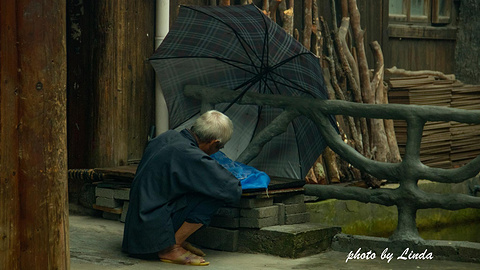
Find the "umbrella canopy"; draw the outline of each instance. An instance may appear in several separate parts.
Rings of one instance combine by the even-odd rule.
[[[227,88],[238,92],[240,97],[247,91],[262,93],[328,99],[319,59],[253,5],[240,6],[193,7],[181,6],[178,18],[161,45],[150,59],[160,81],[169,112],[170,129],[189,127],[200,110],[200,101],[188,98],[183,95],[184,85],[200,85]],[[266,144],[260,154],[248,164],[274,176],[302,179],[326,146],[316,126],[303,116],[293,120],[285,133],[276,137]],[[223,151],[232,159],[236,159],[254,136],[283,111],[277,108],[226,104],[218,104],[215,109],[225,112],[234,122],[234,135]]]

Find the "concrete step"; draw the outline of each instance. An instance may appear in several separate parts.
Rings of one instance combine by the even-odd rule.
[[[273,255],[282,257],[297,258],[317,254],[330,248],[334,236],[342,231],[340,227],[329,227],[316,223],[300,223],[302,224],[282,225],[267,227],[255,230],[244,229],[239,231],[238,247],[238,251],[245,252],[255,252]]]
[[[297,258],[317,254],[330,248],[334,236],[342,231],[339,227],[329,227],[316,223],[302,223],[300,224],[271,226],[258,229],[252,229],[242,228],[233,230],[224,228],[208,227],[200,230],[190,237],[189,241],[199,246],[211,249],[226,251],[238,251],[248,253],[260,253],[273,255],[282,257]]]

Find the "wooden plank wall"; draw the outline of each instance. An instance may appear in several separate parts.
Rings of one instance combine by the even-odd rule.
[[[0,105],[1,109],[0,122],[0,147],[1,151],[0,162],[0,269],[69,269],[67,181],[66,90],[66,79],[65,2],[57,0],[20,0],[18,1],[2,1],[0,5],[0,57],[2,61],[0,72],[1,83],[0,90]]]
[[[454,72],[456,37],[455,28],[451,27],[443,31],[438,28],[432,31],[425,33],[422,32],[412,36],[416,30],[411,30],[395,31],[389,29],[388,14],[388,0],[376,1],[373,0],[363,1],[356,1],[361,15],[361,25],[365,32],[365,42],[366,52],[370,68],[373,68],[373,55],[369,48],[369,44],[374,41],[378,41],[382,48],[384,55],[385,67],[391,67],[395,66],[410,70],[415,70],[430,69],[450,73]],[[319,13],[332,27],[331,6],[331,0],[319,0]],[[337,8],[337,21],[340,22],[341,18],[340,4],[341,0],[335,0]]]
[[[449,74],[455,73],[455,40],[437,40],[429,39],[407,38],[389,38],[385,50],[385,65],[388,67],[397,66],[398,68],[402,68],[410,70],[429,70],[440,71]]]
[[[382,25],[383,31],[383,48],[386,68],[395,66],[409,70],[431,70],[443,72],[447,74],[451,74],[455,72],[455,53],[457,32],[456,25],[456,20],[458,9],[457,5],[452,6],[452,24],[443,26],[427,26],[403,25],[393,24],[388,22],[388,0],[383,0],[385,8],[384,20]]]
[[[146,60],[153,52],[154,41],[155,1],[145,1],[123,0],[112,2],[107,0],[93,1],[67,0],[67,9],[69,17],[68,38],[68,132],[69,168],[89,168],[122,165],[141,158],[151,126],[154,124],[154,71]],[[368,45],[373,41],[378,41],[383,48],[386,67],[396,66],[402,68],[414,70],[421,69],[433,69],[453,73],[455,39],[389,37],[388,20],[388,0],[376,1],[356,1],[361,14],[362,27],[366,32],[366,52],[370,68],[373,68],[373,56]],[[178,5],[208,5],[210,0],[171,0],[170,5],[170,24],[174,21],[177,15]],[[331,25],[331,0],[318,0],[319,13]],[[303,1],[295,1],[295,27],[302,32],[303,26]],[[338,21],[341,15],[340,6],[341,0],[336,0]],[[256,5],[261,5],[261,0],[255,0]]]
[[[92,168],[124,165],[131,161],[139,160],[147,143],[150,130],[154,122],[154,73],[148,59],[154,51],[154,35],[155,1],[138,1],[130,0],[112,1],[90,1],[68,0],[68,10],[71,17],[68,39],[69,65],[68,69],[69,79],[68,83],[69,127],[69,168]]]

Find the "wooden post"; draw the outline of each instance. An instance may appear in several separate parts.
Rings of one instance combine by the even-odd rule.
[[[14,41],[17,35],[16,14],[16,1],[0,1],[0,57],[1,61],[0,68],[0,269],[19,269],[18,261],[16,259],[20,253],[19,232],[19,205],[18,182],[18,134],[16,128],[18,124],[18,101],[19,83],[17,74],[18,66],[18,58],[17,49]]]
[[[18,1],[2,1],[0,9],[0,48],[2,63],[0,71],[1,82],[0,97],[1,115],[0,120],[1,132],[0,147],[1,151],[0,190],[0,269],[69,269],[67,182],[66,126],[66,79],[65,2],[57,0],[20,0]]]
[[[127,105],[126,96],[128,95],[125,83],[124,76],[127,71],[124,60],[126,52],[125,43],[127,38],[125,30],[127,24],[126,17],[126,1],[94,1],[93,6],[95,29],[94,37],[96,41],[92,48],[93,55],[91,64],[93,68],[92,78],[93,82],[91,115],[93,120],[89,129],[91,133],[89,164],[89,168],[125,165],[127,161]]]

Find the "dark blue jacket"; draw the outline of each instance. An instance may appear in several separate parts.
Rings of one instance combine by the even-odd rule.
[[[125,225],[122,250],[130,254],[146,254],[155,253],[175,244],[174,231],[170,217],[171,213],[186,206],[186,195],[193,193],[199,193],[219,199],[229,204],[236,204],[241,196],[240,181],[199,148],[197,142],[187,129],[180,132],[170,130],[160,135],[148,143],[132,184],[130,195],[130,200]]]

